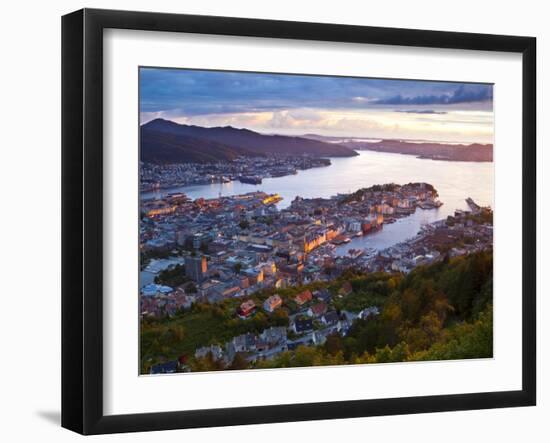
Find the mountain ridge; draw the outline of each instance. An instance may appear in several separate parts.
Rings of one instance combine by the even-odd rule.
[[[327,143],[300,137],[277,135],[264,135],[245,128],[235,128],[231,126],[209,128],[193,125],[185,125],[163,119],[156,119],[144,124],[140,127],[141,141],[141,160],[158,163],[178,163],[195,162],[200,163],[231,160],[240,155],[245,156],[263,156],[276,154],[285,155],[299,155],[306,154],[318,157],[349,157],[358,155],[353,149],[334,143]]]

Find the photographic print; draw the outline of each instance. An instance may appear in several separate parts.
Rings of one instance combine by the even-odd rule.
[[[139,251],[140,375],[216,371],[493,358],[493,231],[494,185],[493,146],[494,132],[493,85],[416,79],[392,79],[139,67],[140,198]]]

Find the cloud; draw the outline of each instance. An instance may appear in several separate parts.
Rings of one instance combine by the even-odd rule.
[[[402,113],[415,114],[431,114],[444,115],[448,113],[446,111],[426,110],[394,110],[394,112]]]
[[[285,110],[299,107],[314,109],[364,109],[386,104],[392,105],[455,104],[460,103],[462,108],[468,109],[474,106],[474,102],[492,97],[492,86],[483,85],[414,80],[399,80],[282,74],[270,74],[247,72],[210,71],[181,69],[140,68],[140,111],[149,113],[162,112],[177,112],[179,116],[190,116],[214,114],[226,114]]]
[[[217,126],[230,126],[249,129],[266,134],[301,135],[307,133],[314,133],[322,135],[368,138],[409,138],[463,142],[476,142],[491,143],[493,134],[492,112],[446,110],[445,115],[415,114],[404,112],[395,112],[380,108],[376,109],[337,111],[329,109],[321,110],[313,110],[306,108],[298,108],[281,111],[267,111],[248,113],[197,115],[193,116],[171,117],[171,120],[184,124],[210,127]],[[142,114],[142,122],[155,116],[157,114]]]
[[[371,103],[376,102],[377,99],[375,99],[367,97],[360,96],[351,97],[353,102],[362,103]]]
[[[492,86],[486,85],[466,85],[462,84],[451,93],[436,95],[432,94],[428,95],[405,96],[399,94],[386,98],[382,98],[376,101],[377,104],[390,105],[423,105],[468,103],[485,101],[489,101],[493,99]]]
[[[483,141],[490,138],[489,130],[493,127],[492,99],[493,90],[491,85],[437,81],[403,80],[241,72],[192,70],[186,69],[141,68],[139,73],[141,123],[160,117],[186,124],[212,127],[229,125],[268,133],[297,134],[312,132],[328,135],[372,136],[376,138],[423,138],[452,139],[452,131],[462,132],[459,140],[475,138]]]

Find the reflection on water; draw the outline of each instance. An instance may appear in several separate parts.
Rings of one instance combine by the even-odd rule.
[[[453,162],[419,159],[414,156],[367,151],[361,151],[359,156],[347,158],[331,158],[332,166],[310,169],[291,176],[264,179],[262,185],[253,185],[236,182],[217,184],[189,186],[172,189],[168,192],[182,191],[193,199],[201,197],[208,198],[239,194],[259,190],[271,193],[278,193],[285,199],[278,205],[281,209],[287,207],[296,196],[307,197],[329,197],[341,193],[347,193],[376,184],[392,183],[405,184],[411,182],[426,182],[435,186],[444,205],[437,209],[429,210],[417,209],[416,213],[389,225],[384,225],[382,230],[367,236],[353,239],[349,244],[339,247],[338,251],[343,253],[351,248],[368,247],[383,249],[415,235],[422,225],[444,218],[458,209],[468,209],[464,199],[471,197],[479,204],[493,206],[494,196],[494,172],[493,163]],[[142,193],[141,198],[162,197],[162,192]]]

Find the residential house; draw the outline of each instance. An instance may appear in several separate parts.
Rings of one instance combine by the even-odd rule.
[[[334,311],[329,311],[321,316],[321,321],[324,325],[331,326],[337,325],[339,320],[338,314]]]
[[[254,312],[256,308],[256,303],[252,300],[247,300],[241,304],[238,310],[238,315],[243,318],[247,318],[251,316]]]
[[[325,303],[329,303],[331,300],[331,296],[330,292],[326,289],[323,289],[313,292],[313,296],[319,300]]]
[[[327,304],[323,302],[319,302],[319,303],[313,305],[308,309],[307,313],[310,317],[314,317],[316,318],[321,316],[326,313],[328,308]]]
[[[372,306],[367,308],[366,308],[359,312],[358,317],[361,319],[366,319],[370,317],[373,317],[379,314],[379,310],[377,306]]]
[[[281,297],[277,294],[274,294],[265,300],[263,304],[263,308],[268,312],[273,312],[282,305],[282,301]]]
[[[196,350],[195,355],[196,358],[204,358],[208,356],[208,354],[211,354],[213,360],[221,360],[223,357],[223,351],[221,347],[217,345],[210,345],[212,346],[207,346],[199,348]]]
[[[355,321],[359,316],[359,314],[354,312],[343,310],[342,313],[343,319],[351,323]]]
[[[254,352],[256,349],[256,336],[251,333],[247,333],[234,337],[232,340],[233,347],[235,352]]]
[[[300,306],[301,306],[308,302],[312,300],[312,294],[310,290],[305,290],[305,291],[297,295],[294,299],[295,302]]]
[[[306,333],[307,332],[311,332],[313,329],[313,323],[312,319],[307,318],[309,319],[298,319],[293,323],[292,327],[295,333],[300,334]]]
[[[272,346],[276,344],[286,342],[287,336],[287,331],[285,327],[271,327],[266,329],[260,334],[260,338],[262,338],[268,345]]]

